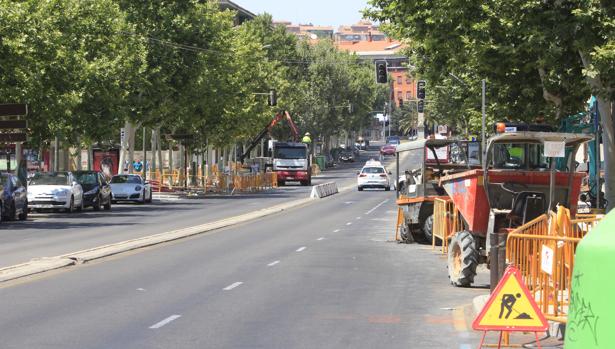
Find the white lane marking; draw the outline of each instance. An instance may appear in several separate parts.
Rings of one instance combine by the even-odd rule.
[[[352,225],[352,222],[347,222],[346,224],[347,226]]]
[[[353,201],[347,201],[343,203],[347,204],[351,204],[355,202]]]
[[[337,229],[332,232],[336,233],[340,231],[340,230],[341,229]]]
[[[362,218],[359,216],[355,218],[358,220],[360,220]]]
[[[138,291],[147,291],[143,288],[139,288],[135,289]]]
[[[307,248],[304,246],[299,248],[295,251],[297,252],[301,252],[305,250]]]
[[[324,240],[324,237],[321,237],[317,239],[317,241],[321,241]]]
[[[278,260],[275,261],[268,264],[266,265],[270,267],[275,265],[281,262]]]
[[[241,285],[242,284],[244,283],[242,282],[236,282],[228,286],[223,289],[224,290],[226,291],[231,290]]]
[[[149,327],[151,329],[157,329],[164,326],[169,323],[181,317],[181,315],[176,315],[178,314],[167,317],[166,319],[165,319]]]
[[[390,200],[388,199],[387,199],[383,201],[365,213],[367,215],[371,214],[373,211],[377,209],[384,204]]]

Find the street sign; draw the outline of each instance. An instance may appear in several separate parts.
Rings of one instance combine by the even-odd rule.
[[[23,116],[27,115],[27,105],[25,104],[0,104],[0,116]]]
[[[0,142],[4,143],[5,142],[25,142],[27,141],[27,137],[25,133],[0,133]]]
[[[27,121],[25,120],[0,120],[0,129],[23,129],[27,128]]]
[[[120,133],[120,144],[123,146],[125,143],[125,128],[121,128]]]
[[[548,327],[547,321],[527,288],[521,279],[519,270],[513,266],[509,266],[506,270],[503,276],[480,313],[473,322],[472,326],[474,330],[493,331],[491,330],[508,331],[525,331],[532,332],[545,331]]]

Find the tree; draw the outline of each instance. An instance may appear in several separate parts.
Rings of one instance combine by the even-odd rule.
[[[392,35],[407,40],[419,73],[428,79],[432,85],[451,87],[447,77],[452,73],[463,78],[473,90],[482,77],[488,80],[489,113],[499,119],[531,122],[539,115],[554,123],[561,117],[583,110],[590,91],[598,96],[603,121],[607,173],[615,173],[615,148],[611,112],[613,95],[613,68],[615,61],[613,51],[614,23],[614,7],[607,1],[589,0],[539,1],[518,0],[481,2],[454,0],[437,2],[389,0],[371,0],[373,8],[366,11],[368,16],[388,23],[384,26]],[[607,200],[615,205],[615,191],[609,192],[615,185],[615,177],[607,176]],[[435,105],[446,105],[447,96],[433,99]],[[466,119],[473,120],[469,114]],[[438,106],[436,110],[445,110]]]

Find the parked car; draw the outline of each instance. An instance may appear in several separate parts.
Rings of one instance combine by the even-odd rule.
[[[92,207],[95,211],[99,211],[103,206],[105,210],[111,210],[112,197],[110,185],[107,182],[103,174],[97,171],[76,171],[72,173],[75,177],[77,182],[81,185],[84,192],[84,207]]]
[[[367,161],[363,168],[357,174],[357,180],[358,190],[361,191],[365,188],[382,188],[387,191],[389,191],[391,186],[390,178],[389,176],[391,173],[387,171],[383,165],[378,161],[369,160],[371,161]]]
[[[396,147],[395,145],[391,144],[384,144],[380,149],[380,154],[383,156],[393,156],[395,155]]]
[[[139,175],[134,175],[117,175],[112,177],[110,183],[112,194],[112,202],[123,201],[132,201],[140,203],[148,203],[152,201],[152,189],[150,184]]]
[[[81,211],[84,205],[83,194],[83,190],[81,186],[75,179],[71,172],[50,172],[48,173],[36,173],[29,179],[27,192],[29,207],[33,210],[50,209],[55,210],[62,209],[66,212],[71,213],[76,210]]]
[[[28,213],[28,209],[27,190],[18,177],[12,174],[6,173],[0,173],[0,220],[13,220],[17,219],[26,221]]]

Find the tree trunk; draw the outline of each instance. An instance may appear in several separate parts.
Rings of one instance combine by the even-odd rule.
[[[157,155],[157,147],[156,134],[156,130],[152,128],[151,135],[151,150],[152,156],[151,169],[154,174],[155,175],[157,168],[157,163],[156,159]]]
[[[163,158],[162,157],[162,146],[160,132],[160,127],[156,128],[156,146],[157,150],[158,162],[161,173],[164,168]]]
[[[607,206],[606,211],[609,212],[615,205],[615,135],[613,117],[613,112],[611,106],[611,101],[603,97],[597,96],[598,108],[600,115],[602,130],[602,139],[604,159],[605,198],[607,201]],[[600,186],[597,190],[601,190]]]
[[[559,122],[560,118],[563,104],[562,98],[558,95],[553,94],[547,90],[545,83],[546,73],[545,69],[541,67],[542,68],[538,68],[539,75],[542,83],[543,94],[543,98],[548,102],[550,102],[554,104],[556,108],[556,118]]]
[[[598,108],[600,115],[602,131],[602,139],[604,159],[605,197],[607,204],[606,210],[607,214],[615,205],[615,133],[613,119],[613,112],[611,109],[612,101],[604,97],[609,92],[601,80],[600,74],[595,76],[587,76],[587,80],[592,89],[599,92],[597,96]],[[591,59],[589,55],[583,51],[579,51],[583,66],[587,69],[591,68]]]

